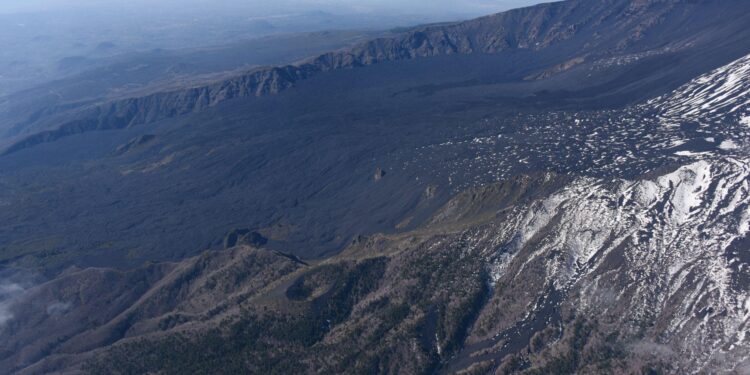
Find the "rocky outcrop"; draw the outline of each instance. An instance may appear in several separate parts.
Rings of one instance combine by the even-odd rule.
[[[373,180],[376,181],[378,181],[382,179],[386,176],[386,171],[379,167],[377,167],[375,172],[373,176]]]
[[[136,149],[145,145],[153,141],[157,136],[150,134],[146,134],[137,137],[124,144],[117,147],[115,151],[116,154],[121,155]]]
[[[259,233],[248,229],[237,229],[228,233],[225,237],[223,243],[226,250],[238,246],[247,246],[260,247],[264,245],[268,242],[268,239],[263,236]]]

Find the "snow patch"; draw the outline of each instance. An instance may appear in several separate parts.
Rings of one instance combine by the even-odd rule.
[[[726,140],[722,142],[718,147],[723,150],[733,150],[738,148],[738,145],[734,142],[731,140]]]
[[[701,205],[702,201],[702,196],[708,189],[711,182],[711,167],[706,161],[702,161],[683,167],[672,173],[661,177],[657,181],[662,191],[668,191],[672,190],[672,195],[670,201],[673,209],[670,216],[673,221],[678,224],[684,223],[691,217],[693,208]]]
[[[688,157],[692,157],[704,155],[705,153],[696,152],[685,150],[681,151],[680,151],[673,153],[678,156]]]
[[[678,147],[683,145],[687,143],[687,141],[685,140],[679,139],[681,140],[676,140],[672,141],[671,145],[669,146],[672,148]]]

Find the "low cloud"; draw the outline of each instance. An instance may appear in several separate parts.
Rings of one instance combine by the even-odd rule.
[[[15,304],[31,286],[35,285],[37,280],[31,275],[25,272],[7,269],[0,269],[0,331],[14,318],[13,309]]]
[[[55,302],[48,306],[46,310],[47,314],[53,316],[62,315],[69,311],[72,306],[71,303],[63,302]]]
[[[12,313],[10,311],[10,306],[11,305],[0,302],[0,328],[4,327],[13,317]]]
[[[7,323],[13,319],[13,315],[11,309],[17,298],[21,296],[25,289],[21,284],[8,281],[0,280],[0,328],[3,328]]]

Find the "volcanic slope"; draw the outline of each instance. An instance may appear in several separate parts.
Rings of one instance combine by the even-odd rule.
[[[750,362],[750,339],[747,335],[750,306],[748,236],[750,229],[750,154],[746,138],[750,76],[733,74],[750,66],[749,56],[693,80],[672,93],[608,116],[607,128],[631,124],[633,119],[654,124],[648,136],[663,140],[665,160],[648,173],[626,178],[602,175],[579,176],[552,172],[523,174],[455,194],[417,229],[402,233],[358,238],[343,253],[325,260],[303,262],[294,256],[241,244],[176,263],[153,264],[127,272],[102,269],[73,270],[18,297],[11,312],[16,317],[2,331],[11,339],[2,341],[3,367],[29,374],[65,370],[93,373],[240,371],[271,373],[427,373],[442,372],[552,374],[587,373],[746,373]],[[109,293],[121,296],[106,309],[92,309],[91,297]],[[689,101],[707,103],[699,108],[680,104],[689,96]],[[571,123],[581,122],[581,113],[566,116]],[[705,144],[691,141],[699,137],[715,138]],[[77,317],[95,312],[86,323]],[[731,92],[731,103],[718,99]],[[620,153],[617,143],[606,149]]]
[[[174,261],[223,246],[224,236],[237,230],[256,232],[267,240],[264,246],[312,259],[337,253],[360,235],[403,232],[417,228],[458,191],[524,174],[543,171],[611,178],[632,178],[682,162],[687,153],[732,147],[724,135],[686,122],[667,131],[630,104],[657,97],[702,74],[750,53],[746,1],[575,1],[538,6],[453,25],[429,26],[406,31],[401,37],[377,40],[321,58],[332,65],[261,97],[217,94],[200,110],[179,98],[197,97],[182,89],[176,96],[168,92],[55,115],[57,119],[75,117],[71,132],[45,131],[16,144],[15,152],[0,157],[0,224],[0,262],[6,266],[25,267],[51,276],[69,266],[137,267],[145,261]],[[442,31],[453,40],[464,34],[474,48],[455,50],[434,48]],[[340,65],[338,56],[359,56],[351,65]],[[209,87],[242,88],[229,80]],[[503,40],[509,41],[507,47],[488,48]],[[384,58],[369,59],[366,50]],[[423,43],[410,43],[421,34]]]

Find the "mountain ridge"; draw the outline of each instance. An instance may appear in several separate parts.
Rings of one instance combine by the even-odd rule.
[[[648,45],[649,33],[669,33],[661,24],[671,16],[680,20],[703,11],[701,7],[712,2],[675,0],[655,1],[623,0],[569,0],[513,10],[454,24],[426,26],[390,38],[378,38],[344,50],[326,53],[296,64],[277,67],[259,68],[235,78],[212,84],[124,99],[74,110],[74,119],[12,142],[2,150],[6,155],[34,145],[93,130],[119,129],[195,112],[232,99],[277,94],[294,86],[299,82],[324,72],[362,67],[382,63],[449,55],[482,53],[491,54],[517,49],[538,51],[562,44],[569,44],[556,62],[550,61],[549,71],[537,73],[537,80],[567,71],[584,61],[630,53],[647,51],[655,47],[664,48],[664,44]],[[688,48],[695,42],[692,35],[688,40],[670,40],[668,45],[678,46],[677,50]],[[646,43],[635,50],[628,50],[640,42]],[[736,4],[738,0],[723,0],[724,4]],[[614,23],[600,30],[605,21]],[[583,35],[582,41],[574,42],[579,35]],[[717,27],[709,22],[704,28]],[[750,12],[746,5],[743,11]]]

